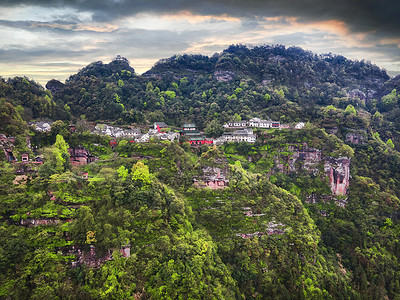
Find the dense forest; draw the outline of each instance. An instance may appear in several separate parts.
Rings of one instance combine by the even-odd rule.
[[[158,61],[146,74],[138,75],[127,59],[117,56],[111,63],[93,62],[63,83],[53,79],[44,87],[24,77],[0,79],[1,151],[0,160],[0,298],[9,299],[379,299],[400,299],[400,94],[400,77],[390,78],[385,71],[369,62],[349,60],[334,54],[318,55],[296,47],[234,45],[211,57],[199,55],[178,55]],[[209,137],[219,137],[226,122],[248,120],[255,117],[291,125],[304,121],[304,128],[255,129],[257,141],[193,147],[183,140],[174,142],[152,139],[146,143],[132,143],[130,139],[119,138],[116,144],[110,144],[112,137],[95,134],[90,130],[96,122],[147,130],[155,122],[165,122],[177,133],[184,122],[193,122]],[[73,164],[71,149],[88,149],[93,160],[80,165]],[[41,132],[28,125],[38,120],[53,121],[50,131]],[[32,162],[21,163],[23,154],[28,154]],[[11,150],[18,161],[9,160]]]

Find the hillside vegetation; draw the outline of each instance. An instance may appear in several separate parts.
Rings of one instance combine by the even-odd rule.
[[[161,60],[145,74],[138,76],[127,60],[119,56],[110,63],[94,62],[73,75],[64,83],[51,79],[45,88],[26,78],[0,79],[0,127],[2,151],[0,157],[0,298],[9,299],[378,299],[400,299],[400,201],[400,134],[399,77],[390,78],[385,71],[366,61],[353,61],[333,54],[317,55],[296,47],[264,46],[250,48],[240,45],[234,45],[211,57],[199,55],[179,55]],[[254,117],[275,120],[285,124],[306,123],[303,129],[255,129],[258,141],[196,147],[185,143],[151,140],[147,143],[132,143],[130,139],[118,139],[118,145],[110,144],[111,137],[92,134],[89,129],[93,122],[148,128],[155,122],[166,122],[173,130],[181,127],[183,122],[193,122],[209,136],[217,136],[227,121],[249,120]],[[96,160],[81,166],[72,165],[68,148],[85,147]],[[49,132],[35,131],[28,123],[37,120],[55,120]],[[43,162],[20,163],[23,153],[43,158]],[[8,163],[6,153],[11,148],[19,161]],[[334,185],[346,186],[343,192],[335,192]],[[223,183],[215,189],[210,188],[216,179]]]

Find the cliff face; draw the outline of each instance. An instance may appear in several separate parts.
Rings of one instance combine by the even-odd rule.
[[[217,70],[219,71],[215,71],[214,74],[215,79],[220,82],[227,82],[233,80],[236,74],[234,72],[230,71]]]
[[[305,147],[301,149],[297,149],[296,146],[289,146],[288,150],[292,153],[288,156],[284,157],[282,162],[282,156],[276,158],[276,166],[280,172],[289,173],[305,170],[315,175],[319,172],[318,166],[322,163],[324,164],[324,170],[329,179],[329,183],[332,191],[332,195],[346,195],[349,186],[350,170],[350,159],[346,157],[335,158],[322,156],[322,151],[318,149]]]
[[[345,157],[341,157],[337,159],[333,158],[328,158],[325,163],[324,169],[328,176],[333,196],[334,195],[346,195],[349,186],[350,170],[350,159]]]
[[[365,144],[368,138],[367,139],[367,134],[365,130],[360,130],[356,131],[350,132],[346,134],[346,142],[348,142],[354,144],[361,145]]]
[[[196,186],[201,187],[208,187],[214,189],[220,189],[225,188],[228,184],[229,181],[228,176],[228,171],[226,167],[212,167],[206,166],[202,168],[203,174],[202,176],[193,179]]]
[[[304,170],[314,174],[318,173],[318,165],[322,159],[322,151],[314,148],[308,148],[307,146],[300,149],[294,145],[290,145],[288,150],[291,154],[288,156],[284,156],[276,157],[275,161],[276,165],[280,172],[285,173],[289,173]]]

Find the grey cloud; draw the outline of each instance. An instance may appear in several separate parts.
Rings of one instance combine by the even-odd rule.
[[[24,4],[29,5],[48,7],[71,7],[81,11],[93,12],[93,21],[110,21],[121,17],[134,15],[141,12],[172,13],[183,10],[187,10],[204,15],[216,15],[227,14],[232,16],[253,18],[255,16],[290,16],[297,17],[306,22],[337,19],[346,23],[353,32],[374,32],[379,35],[391,37],[398,36],[400,25],[400,2],[396,0],[385,0],[381,1],[371,0],[357,0],[353,1],[343,0],[271,0],[267,1],[251,0],[244,1],[240,0],[220,0],[188,1],[178,0],[172,1],[158,0],[154,1],[136,0],[107,1],[87,0],[73,0],[69,1],[63,0],[56,1],[48,0],[6,0],[0,2],[0,6],[6,7]]]
[[[153,13],[173,13],[184,10],[203,15],[227,15],[241,18],[241,27],[232,32],[228,29],[224,30],[217,26],[220,20],[208,20],[216,23],[213,31],[201,30],[187,31],[184,27],[180,33],[171,30],[117,29],[111,32],[99,32],[85,28],[79,19],[79,14],[70,13],[51,16],[54,20],[50,22],[16,21],[0,20],[0,26],[54,33],[57,40],[45,40],[41,47],[25,49],[23,45],[6,45],[13,50],[0,50],[0,62],[16,62],[33,66],[39,66],[51,71],[51,67],[57,67],[57,61],[69,60],[73,64],[65,67],[71,71],[68,75],[83,67],[82,62],[88,63],[106,57],[110,59],[120,54],[128,58],[135,69],[135,59],[158,59],[187,51],[193,43],[201,43],[211,36],[232,37],[232,42],[241,42],[233,39],[237,35],[259,29],[263,17],[288,16],[298,17],[301,22],[311,22],[335,19],[344,21],[353,32],[374,32],[365,36],[365,42],[376,45],[381,38],[399,38],[400,18],[398,18],[400,1],[383,1],[376,3],[370,0],[362,1],[329,0],[325,1],[309,0],[288,0],[264,1],[248,0],[244,1],[234,0],[179,1],[145,0],[126,1],[64,0],[53,1],[47,0],[21,0],[5,1],[0,0],[0,7],[9,7],[24,4],[51,8],[70,7],[82,12],[90,12],[93,16],[93,21],[113,21],[144,12]],[[332,45],[325,45],[326,49],[307,47],[317,40],[322,42],[327,33],[315,33],[307,34],[302,32],[270,37],[266,31],[265,38],[270,38],[273,43],[281,43],[289,45],[299,45],[319,53],[329,51],[355,57],[355,53],[376,53],[379,59],[396,63],[400,60],[400,53],[397,45],[385,45],[366,48],[341,49]],[[204,54],[221,51],[226,45],[222,44],[200,45]],[[285,25],[288,21],[283,18],[272,23]],[[55,64],[39,65],[44,61],[50,61]],[[79,35],[79,41],[73,38]],[[259,43],[270,42],[266,40]]]
[[[94,27],[86,26],[86,24],[73,21],[57,20],[47,22],[29,21],[18,21],[0,20],[0,26],[1,26],[32,31],[49,30],[53,32],[61,32],[65,34],[79,32],[97,32],[104,29],[99,27],[96,31]],[[109,32],[113,32],[118,29],[110,29]]]

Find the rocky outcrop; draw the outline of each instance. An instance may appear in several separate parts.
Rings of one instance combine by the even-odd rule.
[[[222,168],[223,167],[212,167],[206,166],[202,168],[203,174],[204,175],[194,178],[194,184],[199,187],[209,187],[212,189],[220,189],[224,188],[229,185],[228,184],[229,181],[228,176],[228,171],[226,167]]]
[[[49,81],[48,81],[46,85],[46,88],[52,92],[52,94],[55,94],[64,88],[66,86],[61,82],[57,80],[53,79]]]
[[[350,173],[350,159],[346,157],[341,157],[337,159],[333,158],[328,158],[325,162],[324,170],[327,174],[329,178],[329,182],[333,195],[346,195],[348,190],[349,185]]]
[[[347,94],[348,97],[354,99],[366,100],[367,97],[365,93],[358,89],[354,89],[350,91]]]
[[[350,132],[346,134],[346,142],[359,145],[365,144],[365,143],[367,139],[367,134],[365,130],[360,130],[358,131]]]
[[[60,223],[60,220],[58,219],[48,218],[46,219],[22,219],[20,222],[21,225],[30,227],[33,226],[52,225],[56,225]],[[70,221],[69,219],[66,221]]]
[[[289,228],[285,228],[287,227],[283,224],[281,223],[277,223],[274,219],[272,221],[268,223],[268,226],[266,230],[262,232],[256,231],[258,232],[250,233],[239,233],[235,234],[235,235],[244,239],[249,239],[255,237],[259,237],[259,238],[264,235],[284,235]]]
[[[226,71],[218,70],[219,71],[215,71],[214,74],[215,79],[220,82],[227,82],[233,80],[236,74],[234,72],[230,71]]]
[[[296,146],[290,145],[288,149],[292,154],[286,157],[281,156],[276,158],[277,168],[281,171],[279,172],[288,173],[295,172],[303,169],[314,174],[318,172],[317,165],[321,162],[322,156],[322,151],[317,149],[305,147],[299,150]]]
[[[76,258],[76,260],[72,262],[72,267],[76,267],[81,265],[85,265],[88,267],[99,267],[107,261],[113,260],[113,254],[112,254],[115,249],[109,249],[106,254],[101,256],[96,253],[96,248],[94,245],[90,245],[90,251],[85,253],[80,248],[73,246],[68,252],[69,255],[74,255]],[[130,244],[126,246],[122,246],[119,250],[123,258],[129,258],[131,254],[130,253],[130,248],[131,250]]]
[[[322,157],[322,151],[314,148],[308,148],[306,144],[302,147],[294,145],[290,145],[287,150],[281,152],[275,159],[276,166],[279,171],[287,174],[304,170],[315,175],[318,174],[320,164],[324,163],[324,169],[326,174],[329,178],[329,183],[332,191],[332,195],[346,195],[349,186],[350,170],[350,159],[346,157],[335,158],[329,157]],[[358,137],[359,142],[363,141],[362,137]],[[290,156],[286,154],[290,152]]]

